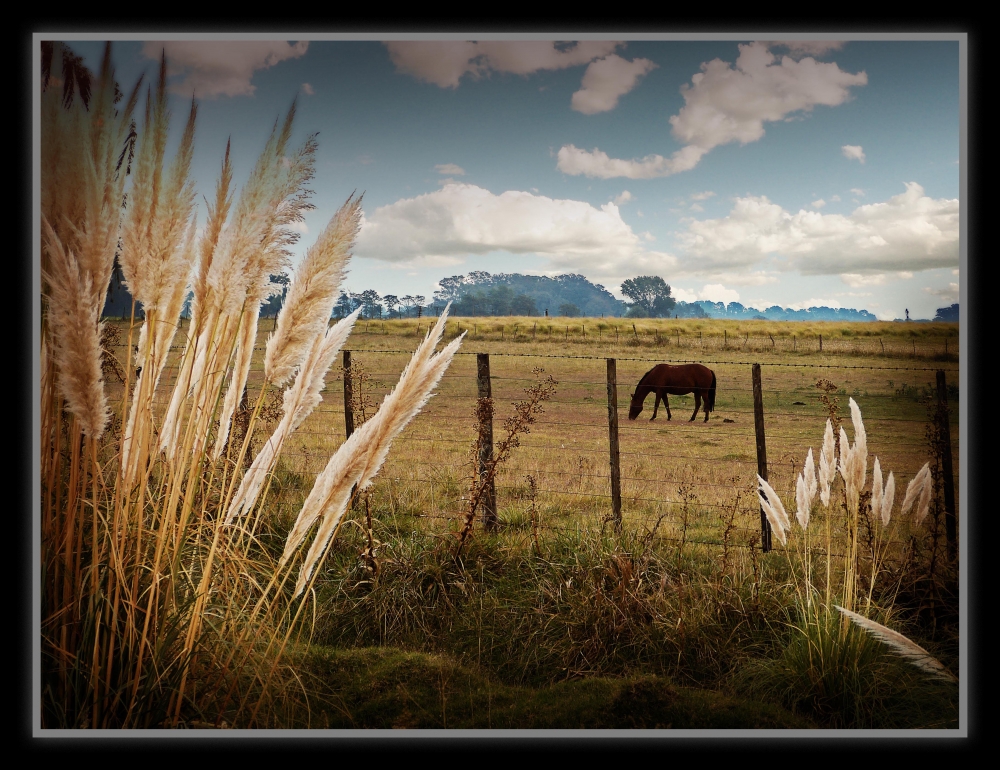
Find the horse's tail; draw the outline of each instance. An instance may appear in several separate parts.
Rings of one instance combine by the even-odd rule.
[[[716,386],[717,384],[715,372],[712,372],[712,382],[705,399],[705,409],[708,413],[714,411],[715,406]]]

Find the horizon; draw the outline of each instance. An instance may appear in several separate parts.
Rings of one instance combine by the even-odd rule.
[[[170,155],[193,92],[199,104],[194,170],[198,193],[211,196],[229,137],[237,186],[245,180],[273,124],[296,98],[295,144],[319,131],[314,209],[301,224],[293,267],[352,190],[366,191],[362,229],[344,290],[432,296],[439,280],[476,270],[531,275],[581,274],[621,299],[620,281],[640,275],[660,275],[679,301],[737,302],[754,309],[823,307],[867,310],[882,320],[932,318],[937,309],[959,302],[960,83],[958,39],[894,40],[827,40],[789,36],[782,40],[580,40],[569,45],[542,40],[415,41],[254,39],[210,42],[207,34],[184,40],[116,40],[111,51],[122,91],[154,72],[161,48],[166,50],[173,116]],[[104,42],[66,38],[68,45],[96,71]]]

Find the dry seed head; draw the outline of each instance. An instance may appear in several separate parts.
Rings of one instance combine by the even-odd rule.
[[[800,474],[797,478],[796,483],[796,502],[797,506],[796,517],[802,529],[806,529],[808,525],[809,515],[809,503],[807,490],[807,486],[804,475]]]
[[[343,278],[344,270],[360,226],[361,198],[354,199],[352,195],[334,216],[316,242],[308,251],[289,288],[275,332],[268,340],[265,357],[265,378],[279,386],[289,379],[308,353],[310,342],[327,324],[336,301],[337,290]]]
[[[790,529],[790,521],[778,496],[769,483],[758,474],[759,494],[769,520],[772,525],[772,529],[779,532],[779,538],[783,545],[785,542],[785,532]]]
[[[895,485],[893,473],[890,472],[883,495],[881,510],[882,521],[884,526],[888,526],[891,517],[891,513],[894,500]]]
[[[808,497],[808,505],[810,508],[816,497],[818,485],[812,451],[811,447],[808,451],[803,473]]]
[[[855,464],[854,468],[856,489],[860,490],[864,487],[867,475],[867,439],[860,409],[852,397],[849,402],[855,432],[853,452]]]
[[[465,334],[454,340],[436,355],[432,352],[443,333],[448,307],[416,351],[401,375],[396,387],[384,400],[376,414],[349,438],[331,458],[323,472],[319,474],[287,540],[284,552],[279,563],[283,566],[298,547],[313,524],[319,521],[319,530],[307,554],[295,588],[295,596],[303,590],[341,520],[354,484],[360,490],[369,485],[387,456],[392,440],[421,409],[450,363]]]
[[[925,479],[930,476],[929,465],[928,461],[911,480],[907,487],[901,507],[900,515],[905,515],[907,514],[922,492]]]
[[[820,457],[819,478],[821,500],[824,506],[829,507],[830,501],[831,485],[834,477],[836,464],[834,433],[831,420],[828,418],[824,435],[824,441]]]
[[[929,505],[933,488],[933,478],[929,472],[924,476],[923,487],[920,496],[915,519],[917,525],[921,524],[929,512]]]
[[[883,495],[882,476],[879,458],[876,457],[874,463],[872,485],[872,495],[871,502],[872,512],[875,517],[883,519],[883,524],[887,523],[882,513]]]

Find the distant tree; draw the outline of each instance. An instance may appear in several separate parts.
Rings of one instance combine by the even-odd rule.
[[[490,309],[490,314],[496,316],[510,315],[511,311],[511,305],[516,293],[508,285],[496,285],[489,291],[488,298]]]
[[[622,293],[632,301],[633,307],[628,315],[637,315],[641,312],[644,317],[667,317],[671,314],[676,302],[671,296],[671,288],[663,279],[657,276],[640,276],[624,281],[621,286]],[[632,309],[640,312],[633,314]]]
[[[351,295],[346,292],[342,291],[334,308],[334,313],[335,317],[340,318],[346,317],[356,309],[356,306],[353,301]]]
[[[403,314],[408,316],[412,307],[414,306],[414,297],[410,295],[406,295],[399,299],[402,304],[404,309]]]
[[[525,315],[530,316],[538,314],[537,306],[535,300],[531,297],[525,294],[519,294],[511,301],[511,313],[515,315]]]
[[[459,300],[467,286],[464,276],[452,276],[441,279],[438,283],[438,288],[434,293],[434,299],[444,303]]]
[[[572,303],[564,303],[559,305],[558,312],[560,316],[571,317],[579,317],[581,314],[579,307]]]
[[[395,295],[387,294],[382,297],[382,300],[391,319],[393,310],[400,304],[399,298]]]
[[[282,273],[278,275],[270,275],[270,282],[281,289],[276,290],[274,294],[270,295],[262,305],[259,313],[260,317],[274,317],[278,314],[286,296],[290,280],[287,274]]]
[[[357,295],[357,301],[363,309],[362,313],[365,317],[370,319],[380,317],[382,312],[381,297],[375,290],[368,289]]]
[[[416,317],[419,318],[422,316],[422,312],[426,304],[426,298],[422,295],[414,295],[412,298],[414,306],[416,310]]]
[[[949,307],[937,309],[934,321],[953,322],[959,322],[959,304],[955,303]]]

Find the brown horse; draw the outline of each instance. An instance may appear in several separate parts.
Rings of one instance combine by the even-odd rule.
[[[655,419],[661,399],[671,420],[671,414],[667,398],[667,394],[680,395],[694,392],[695,408],[690,421],[694,421],[704,398],[704,422],[708,421],[710,412],[714,410],[716,387],[716,377],[713,371],[701,364],[689,364],[676,366],[667,364],[658,364],[651,369],[641,378],[632,397],[629,413],[629,420],[635,420],[643,408],[644,399],[651,391],[655,393],[654,411],[651,420]]]

